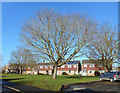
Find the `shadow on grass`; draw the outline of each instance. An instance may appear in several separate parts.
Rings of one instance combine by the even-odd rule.
[[[66,78],[81,78],[81,76],[76,76],[78,75],[74,76],[66,76]]]
[[[3,79],[1,80],[8,81],[15,80],[26,79],[24,78],[14,78],[12,79]]]

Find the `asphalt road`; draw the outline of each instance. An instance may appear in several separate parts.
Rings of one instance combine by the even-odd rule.
[[[36,92],[41,93],[56,93],[56,92],[42,89],[35,87],[27,85],[26,85],[15,83],[10,82],[6,81],[0,80],[0,85],[2,85],[2,93],[32,93]]]
[[[106,81],[96,81],[98,82],[84,83],[75,84],[67,85],[67,86],[65,89],[64,87],[62,91],[66,93],[68,92],[75,93],[82,93],[86,92],[93,93],[109,93],[107,92],[114,93],[120,93],[120,81],[116,81],[111,83],[112,82]]]

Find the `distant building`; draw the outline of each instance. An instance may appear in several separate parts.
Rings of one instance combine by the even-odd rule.
[[[83,60],[82,63],[82,75],[85,76],[94,76],[95,69],[96,71],[97,69],[100,73],[104,73],[104,67],[102,65],[98,65],[96,64],[97,62],[93,60],[91,63],[90,60]]]
[[[94,73],[97,69],[100,73],[104,73],[104,68],[100,63],[99,65],[97,64],[98,62],[94,60],[83,60],[81,64],[80,61],[76,61],[72,60],[74,61],[69,61],[67,64],[63,65],[62,66],[57,68],[57,75],[62,75],[63,71],[64,72],[68,75],[77,75],[81,74],[83,76],[94,76]],[[42,63],[38,63],[36,68],[32,68],[34,69],[34,74],[42,74],[51,75],[55,72],[54,71],[53,63],[48,63],[44,61]],[[22,74],[29,74],[31,73],[31,69],[28,67],[23,67],[22,72]],[[10,67],[10,71],[13,72],[19,73],[16,71],[20,71],[19,70],[13,67]]]

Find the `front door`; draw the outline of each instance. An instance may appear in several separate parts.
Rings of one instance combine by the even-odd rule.
[[[85,69],[83,69],[82,75],[85,76],[87,76],[87,70]]]

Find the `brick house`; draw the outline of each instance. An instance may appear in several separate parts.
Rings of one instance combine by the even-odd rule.
[[[95,64],[98,62],[94,61],[90,62],[90,60],[83,60],[82,63],[82,75],[85,76],[94,76],[95,69],[96,71],[97,69],[100,73],[104,73],[104,67],[101,65]]]
[[[58,67],[57,71],[57,75],[62,75],[63,72],[65,72],[69,75],[76,75],[74,74],[78,75],[80,63],[80,61],[69,61],[67,64],[63,65],[60,67]],[[37,70],[38,69],[39,70],[39,74],[47,74],[52,75],[53,71],[54,72],[53,68],[53,64],[51,63],[39,63]]]
[[[39,63],[37,67],[38,73],[39,74],[47,74],[52,75],[53,69],[53,64],[51,63],[47,63],[43,62],[45,63]]]
[[[97,69],[100,73],[104,73],[104,67],[101,65],[96,64],[99,62],[92,60],[92,62],[89,61],[91,60],[83,60],[82,62],[82,66],[80,62],[81,61],[70,61],[66,64],[61,66],[62,67],[58,67],[57,71],[57,75],[62,75],[63,72],[65,72],[69,75],[78,75],[80,72],[82,76],[94,76],[95,69],[96,71]],[[36,69],[34,69],[34,74],[45,74],[52,75],[54,71],[53,66],[53,64],[52,63],[48,63],[44,61],[42,62],[44,63],[38,63]],[[27,68],[24,67],[22,71],[24,71],[21,73],[26,74],[30,74],[31,72],[30,68],[29,67]],[[18,70],[16,68],[12,69],[14,68],[9,69],[12,71],[10,72],[14,72]]]

